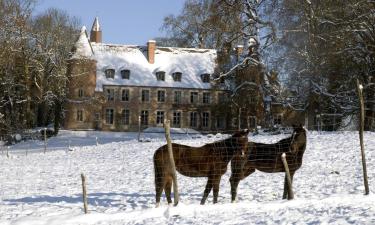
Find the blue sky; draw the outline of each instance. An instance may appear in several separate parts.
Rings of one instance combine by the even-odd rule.
[[[170,14],[179,14],[185,1],[183,0],[40,0],[36,8],[36,12],[41,12],[46,9],[52,7],[62,9],[66,11],[71,15],[80,18],[83,26],[84,25],[90,30],[95,16],[99,16],[99,21],[103,31],[103,42],[107,43],[130,44],[144,45],[150,39],[164,35],[160,30],[164,17]]]

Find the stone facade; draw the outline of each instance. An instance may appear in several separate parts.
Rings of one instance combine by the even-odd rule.
[[[131,63],[126,61],[121,64],[131,68],[128,72],[130,77],[116,82],[114,76],[121,77],[123,71],[112,64],[114,60],[110,57],[109,64],[113,65],[108,67],[111,71],[102,66],[105,62],[98,58],[98,50],[105,49],[101,54],[119,54],[126,59],[128,51],[142,50],[141,47],[114,46],[101,43],[101,31],[96,17],[90,36],[92,40],[88,42],[86,31],[83,29],[75,47],[75,55],[69,60],[68,73],[69,80],[68,87],[68,100],[66,105],[64,128],[69,129],[83,130],[90,129],[120,131],[137,131],[141,123],[141,128],[162,126],[163,119],[170,119],[172,127],[190,128],[201,130],[225,130],[229,124],[226,116],[216,114],[212,107],[225,101],[226,90],[210,85],[199,76],[203,74],[195,74],[200,79],[185,80],[185,85],[181,82],[171,83],[160,81],[160,86],[147,84],[146,79],[150,79],[140,71],[135,71],[134,67],[142,70],[155,62],[162,53],[174,50],[178,55],[178,50],[163,48],[157,49],[155,41],[149,41],[143,53],[145,60],[141,61],[144,68],[127,66]],[[191,52],[195,54],[207,54],[208,50],[193,50],[183,49],[184,54]],[[140,83],[128,84],[126,79],[136,79],[137,73],[141,76]],[[172,70],[162,76],[172,76]],[[179,64],[185,65],[185,61],[178,61]],[[185,76],[183,66],[180,72]],[[188,64],[186,70],[192,71]],[[142,84],[142,75],[146,81]],[[152,72],[154,77],[157,72]],[[157,75],[153,79],[157,79]]]

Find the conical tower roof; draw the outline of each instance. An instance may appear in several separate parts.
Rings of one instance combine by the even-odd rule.
[[[95,17],[95,19],[93,23],[91,31],[101,31],[101,27],[100,26],[98,17]]]

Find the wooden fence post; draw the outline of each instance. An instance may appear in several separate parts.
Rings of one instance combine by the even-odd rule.
[[[170,121],[168,120],[164,120],[165,134],[166,137],[168,150],[170,163],[171,164],[172,174],[173,183],[174,199],[174,204],[176,207],[179,201],[179,195],[178,188],[176,171],[174,159],[173,155],[172,144],[170,134]]]
[[[44,153],[46,153],[47,145],[47,128],[44,128]]]
[[[141,116],[139,116],[138,119],[138,142],[140,142],[141,128]]]
[[[288,200],[294,199],[294,195],[292,187],[292,182],[289,169],[286,158],[286,154],[284,152],[281,156],[282,160],[284,166],[287,179],[288,187]]]
[[[82,172],[81,174],[82,186],[83,193],[83,197],[84,211],[86,215],[88,213],[87,202],[86,184],[85,180],[85,176]]]
[[[361,151],[362,163],[363,168],[363,172],[365,191],[365,195],[368,195],[369,193],[369,189],[367,173],[367,169],[365,156],[364,143],[363,139],[364,125],[365,110],[364,107],[363,90],[363,86],[360,84],[358,78],[357,81],[357,88],[360,106],[360,110],[359,129],[359,134]]]

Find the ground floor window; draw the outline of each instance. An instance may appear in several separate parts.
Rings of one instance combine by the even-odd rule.
[[[278,115],[274,115],[273,120],[274,125],[281,125],[282,123],[282,114],[276,114]]]
[[[79,109],[78,108],[76,116],[76,120],[82,122],[83,120],[83,110]]]
[[[223,116],[218,116],[216,119],[216,125],[217,129],[225,129],[225,117]]]
[[[94,117],[95,121],[100,121],[100,113],[95,113]]]
[[[106,120],[106,124],[113,124],[114,120],[114,109],[106,109],[106,115],[105,113],[106,117],[105,115]]]
[[[156,119],[156,123],[159,125],[164,123],[164,111],[157,111]]]
[[[197,127],[197,112],[190,112],[190,127]]]
[[[141,121],[141,125],[148,125],[149,117],[149,112],[150,111],[145,110],[141,111],[141,119],[140,117]]]
[[[173,127],[180,127],[181,125],[181,112],[177,111],[176,111],[174,112],[173,113]]]
[[[203,112],[202,117],[202,127],[206,127],[205,128],[209,127],[209,112]]]
[[[130,111],[127,109],[123,109],[121,113],[121,124],[124,125],[129,125],[130,121]]]

